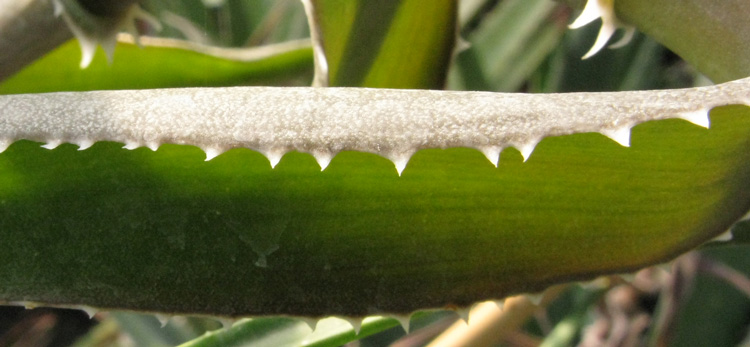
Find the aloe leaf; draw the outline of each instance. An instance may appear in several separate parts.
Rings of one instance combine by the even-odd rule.
[[[115,55],[116,63],[110,65],[103,55],[97,55],[87,69],[82,70],[76,65],[81,56],[77,43],[71,40],[0,84],[0,93],[36,93],[58,91],[77,91],[97,89],[135,89],[204,86],[248,85],[269,83],[282,84],[299,81],[303,84],[310,83],[304,77],[312,74],[312,53],[309,42],[305,40],[244,49],[218,48],[173,39],[141,38],[142,49],[135,45],[129,36],[121,36]]]
[[[634,124],[646,117],[683,117],[698,108],[745,102],[745,81],[711,87],[672,91],[587,94],[539,95],[353,89],[269,88],[214,90],[110,91],[0,96],[5,139],[46,139],[50,148],[62,140],[86,145],[79,133],[134,146],[165,141],[198,145],[212,154],[243,144],[264,152],[275,162],[286,149],[311,152],[324,165],[335,150],[360,150],[340,153],[322,174],[311,156],[289,152],[272,171],[266,158],[254,152],[232,150],[205,164],[199,149],[165,145],[154,153],[144,149],[128,152],[111,143],[99,143],[82,153],[67,145],[48,152],[29,142],[16,142],[2,156],[6,207],[2,211],[5,246],[0,273],[7,281],[0,294],[6,301],[36,301],[62,305],[84,303],[97,307],[234,316],[274,314],[315,316],[335,314],[353,317],[381,312],[407,313],[419,308],[458,305],[538,289],[553,282],[633,269],[668,258],[697,245],[725,230],[748,209],[747,106],[713,108],[711,131],[677,120],[645,123],[635,128],[631,148],[624,148],[597,133],[545,138],[525,164],[516,151],[505,151],[497,169],[477,151],[464,149],[418,151],[400,178],[388,161],[360,151],[375,152],[403,164],[401,155],[425,147],[478,146],[478,138],[529,142],[511,134],[553,135]],[[274,119],[299,125],[303,132],[280,133]],[[439,134],[454,129],[450,138],[413,135],[401,131],[410,128],[414,134]],[[554,124],[533,115],[557,112]],[[408,125],[387,115],[411,114]],[[372,102],[359,113],[345,105],[360,109],[364,99]],[[506,131],[482,133],[485,127]],[[218,110],[225,117],[207,117]],[[523,105],[522,112],[512,106],[516,102]]]

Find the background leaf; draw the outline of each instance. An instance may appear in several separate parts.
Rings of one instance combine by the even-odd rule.
[[[308,42],[297,41],[271,46],[243,49],[223,49],[175,40],[143,38],[143,49],[129,42],[121,42],[117,45],[114,64],[107,63],[104,54],[98,54],[87,69],[79,69],[80,50],[76,41],[68,42],[0,84],[0,93],[4,94],[113,89],[139,89],[176,87],[275,84],[280,85],[289,84],[308,85],[312,72],[312,52]]]
[[[457,2],[450,0],[423,1],[413,0],[388,1],[344,0],[312,0],[324,39],[323,44],[329,68],[329,85],[334,86],[352,86],[386,88],[442,89],[447,69],[453,50],[456,31]]]

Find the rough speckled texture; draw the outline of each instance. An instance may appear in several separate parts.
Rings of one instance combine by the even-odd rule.
[[[502,148],[514,146],[527,157],[543,137],[586,132],[600,132],[627,146],[631,127],[645,121],[672,118],[681,118],[708,127],[708,109],[721,105],[750,103],[750,78],[709,87],[675,90],[610,93],[526,94],[338,88],[276,88],[260,87],[173,89],[129,91],[106,91],[0,96],[0,147],[4,148],[19,139],[46,142],[49,149],[65,142],[75,143],[85,148],[98,141],[112,141],[124,143],[128,149],[146,145],[154,150],[163,143],[188,144],[203,148],[209,159],[231,148],[245,147],[264,153],[274,165],[287,152],[294,150],[313,154],[324,169],[336,152],[350,150],[375,153],[392,160],[400,172],[415,151],[426,148],[470,147],[479,149],[495,164]]]

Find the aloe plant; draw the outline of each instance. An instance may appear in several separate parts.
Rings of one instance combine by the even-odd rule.
[[[687,90],[540,95],[412,90],[367,89],[362,87],[441,89],[454,47],[457,3],[452,1],[419,2],[306,1],[313,34],[317,84],[353,87],[328,89],[280,87],[203,88],[12,95],[0,97],[3,178],[3,235],[8,252],[3,256],[1,297],[4,301],[233,317],[268,315],[325,316],[407,315],[417,309],[463,306],[516,293],[534,292],[561,281],[591,279],[594,275],[629,271],[667,260],[724,232],[748,210],[747,106],[750,95],[746,80]],[[663,41],[717,82],[748,76],[748,60],[723,57],[747,57],[745,45],[704,38],[674,25],[683,13],[704,13],[691,8],[618,0],[617,16]],[[718,26],[708,14],[695,20],[703,32],[739,40],[750,37],[740,11],[729,11]],[[43,68],[44,58],[4,84],[6,94]],[[234,66],[234,74],[265,57],[241,64],[225,54],[196,58]],[[266,60],[281,74],[290,69],[281,57],[297,47],[279,50]],[[74,22],[82,9],[65,6],[64,17]],[[705,4],[712,10],[733,6],[747,12],[747,4]],[[91,41],[84,47],[84,64],[94,58]],[[162,47],[153,49],[195,57],[185,50]],[[237,84],[228,78],[201,85]],[[611,28],[613,18],[610,11],[603,27]],[[108,46],[113,38],[93,36]],[[111,84],[108,90],[135,86]],[[43,142],[50,152],[27,140]],[[80,4],[74,1],[60,1],[63,6]],[[134,13],[128,2],[124,14]]]

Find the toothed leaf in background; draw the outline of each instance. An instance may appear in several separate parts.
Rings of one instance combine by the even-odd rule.
[[[308,85],[312,75],[312,53],[309,43],[302,41],[295,41],[268,46],[242,49],[230,49],[198,45],[179,40],[142,38],[143,49],[129,42],[118,42],[115,53],[115,63],[109,64],[103,55],[96,56],[88,68],[81,70],[76,64],[80,56],[78,44],[71,40],[0,84],[0,93],[5,94],[114,89],[136,89],[205,86],[220,86],[270,84],[282,85],[287,84]]]
[[[616,14],[621,21],[633,25],[640,31],[648,35],[669,48],[717,83],[748,76],[750,76],[750,34],[750,28],[747,24],[747,19],[750,14],[750,6],[746,0],[706,1],[636,0],[615,0],[614,4]],[[571,5],[580,6],[583,2],[579,0],[561,0]]]

